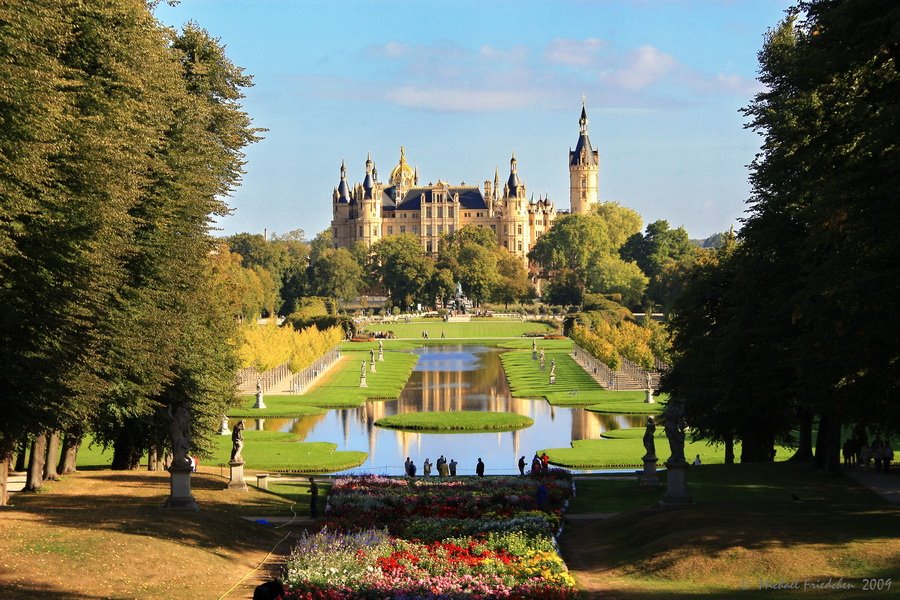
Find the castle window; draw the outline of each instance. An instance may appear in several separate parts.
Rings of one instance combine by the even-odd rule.
[[[448,207],[447,212],[447,216],[451,218],[455,217],[454,216],[454,208],[452,207]]]
[[[581,187],[583,188],[587,187],[587,182],[586,177],[582,176],[581,179]]]
[[[509,231],[508,225],[504,225],[504,232],[503,230],[504,235],[508,235]]]
[[[520,223],[517,227],[517,233],[518,235],[522,235],[523,231],[523,228],[521,224]]]
[[[426,250],[428,253],[432,253],[433,251],[433,247],[431,242],[429,240],[426,244]]]
[[[439,218],[443,218],[443,207],[438,207],[437,210],[437,217]]]
[[[333,230],[333,238],[336,239],[338,238],[338,230],[339,229],[335,228]]]
[[[454,233],[455,229],[454,225],[450,224],[448,228],[449,232],[451,235]]]
[[[438,233],[438,235],[443,235],[444,231],[444,226],[442,225],[438,225],[437,231]]]
[[[430,206],[426,208],[426,218],[431,218],[432,216],[432,209]]]
[[[432,225],[428,225],[427,228],[427,236],[432,236],[433,234],[433,230]]]
[[[388,235],[393,235],[393,228],[392,226],[388,226]]]
[[[400,233],[402,234],[406,233],[406,226],[400,226]]]
[[[496,233],[496,224],[491,224],[491,226],[490,226],[494,233]]]
[[[373,225],[372,232],[373,237],[377,237],[378,235],[378,227]]]
[[[517,247],[518,245],[518,251],[521,252],[522,252],[522,243],[523,242],[519,241]]]
[[[416,234],[418,233],[418,229],[416,225],[413,225],[412,228],[412,234]]]
[[[477,218],[481,218],[482,214],[481,212],[477,212],[476,215]]]
[[[580,194],[582,199],[585,199],[586,197],[586,191],[583,189],[582,189]]]
[[[467,218],[471,216],[471,213],[467,212],[463,215]]]

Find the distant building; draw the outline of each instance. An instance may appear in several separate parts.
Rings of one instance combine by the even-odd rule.
[[[541,235],[550,229],[558,213],[550,198],[527,198],[526,186],[517,173],[517,161],[514,154],[510,161],[510,174],[501,188],[497,169],[493,181],[484,180],[483,190],[476,185],[452,185],[443,181],[420,186],[417,169],[410,168],[402,146],[399,161],[391,172],[387,183],[379,181],[374,162],[367,156],[364,180],[352,186],[347,181],[346,165],[341,164],[339,185],[333,191],[332,235],[335,247],[350,247],[361,241],[368,247],[382,238],[407,233],[417,235],[425,252],[437,253],[442,235],[450,234],[467,225],[489,228],[496,234],[498,244],[524,259]],[[583,105],[580,121],[580,134],[575,150],[569,151],[570,191],[570,206],[573,213],[586,213],[598,200],[599,153],[592,148],[588,135],[586,110]]]

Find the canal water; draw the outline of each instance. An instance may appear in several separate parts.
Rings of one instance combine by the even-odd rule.
[[[410,457],[417,464],[417,474],[422,474],[422,464],[427,457],[433,464],[441,454],[460,463],[456,472],[461,475],[473,474],[479,456],[485,462],[487,474],[517,474],[517,458],[524,455],[528,462],[538,449],[569,446],[573,440],[596,439],[602,432],[613,429],[644,426],[645,417],[634,415],[603,415],[578,408],[552,407],[544,399],[513,399],[501,364],[500,349],[465,345],[425,346],[414,351],[420,357],[406,386],[397,400],[371,401],[358,408],[330,410],[327,414],[293,419],[268,419],[246,420],[247,428],[296,433],[302,441],[336,443],[339,450],[363,451],[369,454],[365,464],[342,473],[402,475],[405,458]],[[513,412],[531,417],[535,421],[531,427],[511,432],[491,433],[415,433],[375,427],[375,421],[389,415],[425,411],[462,411]]]

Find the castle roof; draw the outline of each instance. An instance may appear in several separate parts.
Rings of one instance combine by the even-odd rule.
[[[414,187],[407,191],[401,201],[395,205],[389,207],[386,203],[384,207],[396,210],[420,210],[423,199],[426,204],[434,201],[434,187]],[[459,196],[459,203],[461,208],[479,210],[488,208],[481,191],[478,187],[462,186],[450,186],[446,189],[451,197]]]

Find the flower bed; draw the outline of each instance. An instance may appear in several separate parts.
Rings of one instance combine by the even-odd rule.
[[[554,534],[558,531],[563,509],[571,493],[571,479],[567,471],[553,469],[543,481],[513,477],[430,480],[368,476],[337,479],[329,496],[325,528],[320,533],[302,538],[288,562],[286,579],[292,599],[406,598],[460,599],[483,598],[575,598],[574,583],[556,549]]]

